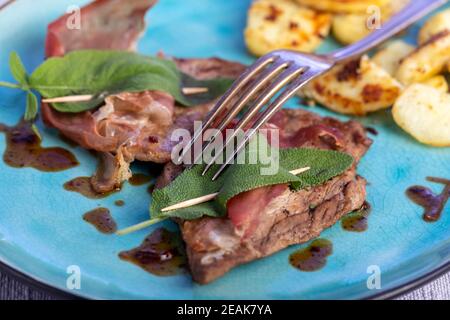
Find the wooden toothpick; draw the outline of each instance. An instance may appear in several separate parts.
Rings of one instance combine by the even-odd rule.
[[[42,99],[43,104],[44,103],[65,103],[84,102],[92,100],[95,97],[92,95],[71,95],[73,96],[69,96],[50,98]],[[186,95],[192,95],[204,93],[208,92],[209,89],[206,87],[184,87],[186,88],[182,88],[182,93]]]
[[[218,194],[219,193],[213,193],[207,195],[192,199],[181,202],[177,204],[166,207],[162,209],[161,208],[161,212],[165,212],[182,209],[213,200]],[[311,169],[309,168],[311,167],[304,167],[306,168],[302,168],[290,171],[291,174],[296,175],[303,173]]]
[[[204,93],[208,92],[210,90],[206,87],[184,87],[186,88],[182,88],[182,93],[186,95],[192,95]]]
[[[75,95],[71,96],[57,97],[54,98],[42,99],[42,102],[45,103],[61,103],[80,102],[84,102],[92,100],[93,96],[94,95]]]

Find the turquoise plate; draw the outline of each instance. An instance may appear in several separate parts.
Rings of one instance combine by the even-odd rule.
[[[208,285],[196,285],[188,275],[168,277],[154,276],[129,263],[121,261],[117,256],[120,251],[138,245],[151,230],[145,230],[123,237],[102,235],[81,219],[83,213],[100,205],[110,208],[120,228],[148,219],[149,196],[146,191],[147,186],[135,187],[128,185],[119,193],[102,200],[89,200],[75,193],[66,192],[62,187],[63,183],[75,177],[92,174],[97,162],[87,151],[65,145],[58,137],[56,131],[41,127],[45,146],[62,146],[74,152],[81,163],[78,167],[58,173],[44,173],[31,169],[14,169],[0,162],[0,260],[5,264],[43,283],[86,298],[107,299],[115,298],[132,299],[349,299],[378,296],[403,286],[443,268],[450,261],[450,205],[437,223],[425,223],[422,219],[422,210],[406,198],[405,191],[410,185],[423,184],[440,189],[424,181],[427,176],[450,177],[450,150],[427,147],[416,142],[394,124],[389,110],[358,119],[366,125],[376,128],[379,132],[370,151],[359,166],[359,173],[369,181],[368,199],[373,208],[369,221],[369,230],[363,233],[345,232],[339,223],[322,233],[322,237],[333,241],[334,251],[321,271],[307,273],[296,270],[288,262],[288,255],[302,246],[291,247],[272,256],[234,269],[222,278]],[[149,27],[139,46],[139,52],[153,55],[161,50],[167,54],[182,57],[205,57],[216,56],[248,63],[254,59],[246,53],[242,35],[249,1],[239,0],[224,1],[204,0],[189,1],[173,0],[162,0],[147,16]],[[87,1],[40,0],[36,1],[16,1],[1,11],[0,28],[0,79],[12,82],[7,63],[9,53],[15,49],[23,58],[28,71],[34,69],[43,59],[45,33],[47,24],[65,12],[67,7],[75,3],[83,4]],[[11,125],[17,122],[24,109],[24,94],[16,90],[0,88],[0,121]],[[66,286],[68,266],[77,265],[81,271],[81,289],[69,290]],[[381,289],[368,289],[367,283],[369,266],[379,266],[381,273]],[[319,108],[313,108],[317,113],[348,119]],[[127,205],[119,208],[112,204],[117,199],[124,199]],[[328,41],[320,51],[330,50],[337,45]],[[418,27],[412,27],[408,37],[413,40]],[[298,107],[298,100],[294,98],[289,107]],[[0,150],[4,151],[5,143],[3,137],[0,141]],[[167,228],[176,228],[173,224],[167,223]],[[136,169],[145,172],[145,165]]]

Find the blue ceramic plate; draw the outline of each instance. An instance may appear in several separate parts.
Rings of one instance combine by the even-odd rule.
[[[126,185],[121,192],[101,200],[90,200],[64,190],[63,183],[77,176],[91,175],[97,162],[87,151],[65,145],[58,137],[55,131],[41,127],[45,146],[62,146],[73,151],[81,163],[78,167],[58,173],[44,173],[31,169],[14,169],[0,162],[0,260],[11,267],[49,285],[66,291],[67,268],[74,264],[81,268],[81,289],[70,292],[87,298],[162,299],[268,298],[277,299],[341,299],[364,298],[384,293],[409,283],[445,266],[450,260],[450,206],[437,223],[425,223],[422,219],[422,209],[409,201],[404,192],[410,185],[421,184],[429,185],[438,191],[442,187],[425,182],[427,176],[450,177],[450,150],[427,147],[416,142],[402,131],[393,123],[390,111],[384,111],[358,120],[380,131],[373,146],[359,167],[359,173],[369,181],[368,199],[373,208],[369,221],[369,230],[363,233],[346,232],[339,223],[321,235],[333,242],[334,250],[325,267],[317,272],[300,272],[288,263],[288,255],[301,246],[288,248],[270,257],[236,268],[220,279],[208,285],[196,285],[188,275],[168,277],[154,276],[129,263],[121,261],[117,256],[120,251],[137,246],[151,230],[145,230],[123,237],[102,235],[81,219],[83,213],[100,205],[110,208],[120,228],[145,220],[148,216],[149,197],[145,186],[137,187]],[[204,0],[189,1],[173,0],[162,0],[147,16],[149,27],[139,46],[139,52],[153,54],[161,50],[170,55],[182,57],[205,57],[216,56],[249,63],[253,60],[246,52],[242,36],[249,1],[239,0],[224,1]],[[18,0],[0,12],[0,79],[12,81],[7,64],[9,52],[15,49],[23,59],[28,70],[34,69],[43,59],[45,33],[47,24],[65,12],[69,5],[87,1],[60,0],[22,1]],[[18,121],[25,105],[24,96],[20,91],[0,88],[0,122],[12,125]],[[369,290],[367,286],[368,266],[379,266],[381,273],[381,289]],[[319,108],[314,108],[317,113],[348,119]],[[329,51],[336,46],[331,41],[322,46],[321,51]],[[125,199],[126,205],[119,208],[112,204],[117,199]],[[408,38],[413,40],[418,27],[412,27]],[[5,141],[0,139],[0,151],[5,149]],[[298,107],[298,100],[293,100],[289,107]],[[176,228],[169,222],[165,227]],[[145,166],[137,169],[145,172]]]

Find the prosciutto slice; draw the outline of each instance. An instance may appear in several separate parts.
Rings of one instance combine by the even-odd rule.
[[[172,131],[179,128],[191,129],[193,121],[202,119],[209,110],[212,104],[189,108],[176,107],[174,99],[166,93],[155,91],[147,91],[138,93],[123,93],[108,97],[105,101],[105,105],[96,110],[73,114],[59,112],[44,103],[42,110],[43,119],[46,124],[59,130],[62,134],[85,148],[104,153],[99,156],[101,160],[97,174],[91,179],[94,189],[100,192],[106,192],[118,187],[122,181],[129,177],[129,164],[135,160],[163,163],[170,161],[171,150],[177,144],[170,139]],[[98,0],[80,9],[80,29],[72,28],[76,13],[64,15],[49,25],[46,41],[46,57],[61,56],[73,50],[92,49],[134,50],[138,39],[145,27],[144,18],[146,11],[155,4],[156,0]],[[174,59],[181,71],[199,79],[211,79],[219,77],[237,77],[245,68],[240,64],[213,58],[211,59]]]
[[[136,46],[136,41],[145,29],[145,24],[144,17],[146,13],[158,0],[97,0],[84,7],[78,12],[69,13],[61,17],[49,25],[46,40],[45,51],[47,57],[58,56],[62,56],[71,51],[81,49],[104,49],[127,50],[135,50]]]

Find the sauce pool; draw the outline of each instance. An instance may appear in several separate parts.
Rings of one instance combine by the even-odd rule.
[[[125,201],[123,200],[116,200],[114,203],[116,206],[121,207],[125,205]]]
[[[178,232],[172,232],[164,228],[159,228],[154,231],[143,241],[141,245],[128,251],[124,251],[119,254],[120,259],[136,264],[146,271],[155,275],[162,276],[170,276],[186,272],[187,262],[183,243]]]
[[[145,184],[151,181],[152,179],[152,177],[141,173],[135,173],[137,174],[133,174],[131,178],[129,179],[129,183],[133,186],[140,186]]]
[[[106,234],[114,234],[117,230],[117,225],[110,213],[109,209],[101,207],[90,211],[84,214],[83,219],[95,227],[99,232]]]
[[[63,184],[65,190],[78,193],[90,199],[100,199],[105,198],[110,195],[118,191],[119,190],[113,190],[112,192],[104,193],[97,193],[92,186],[90,177],[77,177]]]
[[[370,214],[371,210],[371,206],[368,202],[364,202],[363,206],[358,210],[349,214],[341,219],[341,224],[342,228],[347,231],[354,232],[365,232],[368,228],[368,218]]]
[[[438,183],[444,185],[444,191],[440,194],[436,194],[429,188],[422,186],[413,186],[407,189],[406,193],[409,199],[424,209],[423,219],[428,222],[435,222],[439,220],[447,202],[450,197],[450,180],[440,178],[428,177],[427,180],[431,182]]]
[[[33,130],[30,123],[23,120],[16,125],[12,127],[0,124],[0,132],[4,132],[6,136],[6,149],[3,156],[4,162],[11,167],[18,168],[30,167],[45,172],[56,172],[66,170],[77,166],[79,163],[74,155],[69,151],[60,147],[52,147],[46,148],[41,146],[41,140]]]
[[[332,248],[332,244],[329,240],[323,239],[316,239],[307,247],[299,250],[291,254],[289,258],[289,261],[292,266],[302,271],[308,271],[306,272],[316,271],[321,269],[325,266],[327,261],[327,257],[331,255],[333,250]]]

